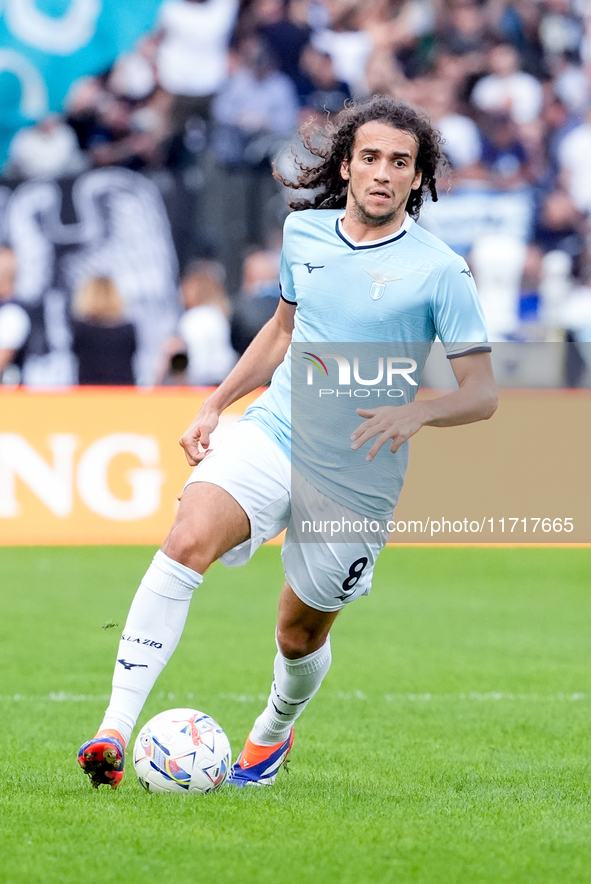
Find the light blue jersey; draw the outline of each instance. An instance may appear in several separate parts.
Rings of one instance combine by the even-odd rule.
[[[417,384],[430,345],[438,335],[450,357],[488,348],[485,323],[472,276],[464,260],[407,216],[402,228],[395,234],[367,243],[354,243],[342,230],[343,210],[306,210],[290,214],[285,223],[281,271],[282,298],[297,305],[291,348],[274,374],[270,387],[247,411],[243,419],[254,421],[283,448],[300,474],[335,501],[372,518],[390,518],[402,486],[408,458],[407,443],[394,456],[385,445],[371,464],[364,461],[369,445],[354,453],[351,449],[350,431],[362,422],[354,408],[407,402],[413,400],[417,385],[400,383],[403,392],[398,399],[381,399],[379,403],[352,399],[360,390],[348,394],[348,415],[345,411],[345,390],[338,391],[329,377],[337,379],[337,359],[321,360],[327,375],[325,388],[333,387],[335,394],[323,394],[317,419],[310,420],[292,436],[292,402],[299,415],[309,414],[309,402],[299,394],[310,395],[311,369],[301,361],[307,352],[314,357],[336,352],[334,342],[382,345],[375,350],[364,348],[365,358],[380,350],[385,379],[389,357],[401,350],[383,348],[389,344],[422,345],[415,376]],[[338,429],[332,434],[330,455],[326,453],[328,426]],[[358,363],[357,377],[376,378],[365,367],[362,372]],[[297,359],[297,368],[292,386],[292,358]],[[295,384],[296,374],[303,378],[302,384]]]

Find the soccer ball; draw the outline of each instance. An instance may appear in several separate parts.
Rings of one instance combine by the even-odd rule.
[[[141,730],[134,745],[133,758],[134,767],[142,787],[150,792],[203,793],[214,791],[221,787],[227,776],[231,763],[231,747],[225,732],[211,717],[197,710],[185,708],[177,708],[160,713],[149,721]]]

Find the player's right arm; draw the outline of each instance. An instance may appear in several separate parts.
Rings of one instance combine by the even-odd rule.
[[[211,434],[218,424],[220,414],[228,406],[248,393],[269,382],[275,370],[283,360],[290,344],[293,330],[296,305],[281,299],[274,315],[259,332],[236,365],[219,387],[206,399],[196,417],[179,441],[191,466],[197,465],[204,457],[209,447]]]

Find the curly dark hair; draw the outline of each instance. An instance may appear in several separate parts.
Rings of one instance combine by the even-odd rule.
[[[422,182],[420,188],[411,191],[405,208],[413,218],[417,218],[426,193],[430,192],[433,202],[437,201],[436,176],[442,157],[441,147],[442,138],[438,130],[434,129],[426,115],[411,105],[383,95],[375,95],[371,99],[361,102],[352,103],[341,111],[334,122],[329,122],[324,131],[324,140],[320,147],[313,143],[313,139],[318,130],[311,131],[305,127],[301,131],[304,145],[311,154],[320,159],[318,164],[309,167],[296,159],[299,172],[295,181],[286,180],[275,168],[274,177],[293,190],[310,189],[318,191],[308,199],[294,199],[289,202],[292,209],[299,210],[310,208],[341,208],[345,206],[348,182],[341,177],[341,166],[344,161],[350,161],[356,132],[361,126],[370,121],[383,122],[413,135],[419,144],[415,166],[422,172]]]

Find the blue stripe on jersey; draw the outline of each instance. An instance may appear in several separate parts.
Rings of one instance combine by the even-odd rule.
[[[281,283],[279,286],[280,294],[280,298],[287,303],[293,305],[297,306],[297,302],[295,301],[290,300],[284,296],[282,285],[281,287]]]
[[[473,353],[478,352],[492,352],[492,347],[489,345],[476,345],[457,351],[447,353],[447,358],[452,359]]]
[[[362,250],[379,248],[382,246],[395,242],[405,236],[407,231],[403,230],[387,240],[381,240],[378,242],[372,242],[365,244],[355,244],[346,238],[341,231],[339,223],[339,218],[336,219],[335,229],[337,234],[350,249],[357,251]]]

